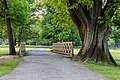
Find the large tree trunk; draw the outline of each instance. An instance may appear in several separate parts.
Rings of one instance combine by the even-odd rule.
[[[87,62],[93,60],[97,62],[101,62],[107,64],[113,65],[117,65],[115,61],[110,53],[107,42],[110,34],[111,33],[111,29],[105,21],[101,24],[99,21],[98,17],[100,17],[100,16],[104,18],[105,16],[104,17],[102,16],[104,12],[103,12],[102,8],[102,4],[101,0],[98,0],[94,1],[94,3],[93,8],[90,9],[87,5],[83,5],[79,4],[78,7],[78,8],[69,9],[70,15],[73,22],[78,30],[80,37],[82,41],[82,47],[79,52],[76,58],[79,60],[81,60]],[[68,5],[68,6],[72,6],[75,1],[76,0],[69,0]],[[108,11],[112,11],[112,12],[113,14],[110,14],[110,18],[114,14],[113,11],[115,10],[110,10]]]
[[[16,53],[13,40],[13,36],[11,24],[10,20],[10,16],[9,16],[7,4],[6,0],[3,0],[3,5],[5,17],[5,19],[7,30],[8,37],[9,43],[9,55],[16,55]]]
[[[98,28],[99,26],[96,26],[96,29],[95,29],[92,31],[88,29],[88,30],[84,32],[87,34],[84,34],[84,40],[82,40],[82,47],[77,56],[77,57],[83,61],[89,61],[93,60],[97,62],[100,62],[113,65],[116,65],[116,63],[110,53],[107,42],[111,31],[112,30],[108,27],[106,27],[106,28],[102,30],[101,27],[99,28],[101,29]],[[80,35],[82,34],[80,33],[79,33]]]

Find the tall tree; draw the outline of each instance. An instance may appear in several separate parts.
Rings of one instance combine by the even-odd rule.
[[[12,30],[14,41],[14,43],[15,45],[17,40],[20,44],[20,41],[26,41],[31,33],[29,24],[30,20],[31,12],[31,6],[29,2],[25,0],[7,0],[7,7],[10,9],[8,9],[10,21],[11,22]],[[7,33],[5,26],[4,16],[4,12],[2,4],[2,0],[0,2],[1,6],[0,4],[0,20],[1,24],[0,25],[1,25],[2,39],[7,39],[5,35],[7,34],[3,32],[5,32],[6,31]]]
[[[41,35],[42,33],[42,38],[48,42],[48,41],[51,42],[66,41],[74,41],[72,42],[77,41],[79,41],[78,33],[75,32],[77,32],[76,29],[73,24],[71,20],[67,21],[66,20],[66,19],[60,21],[59,19],[56,24],[56,22],[54,22],[54,16],[57,16],[53,14],[55,13],[55,9],[48,4],[41,1],[37,2],[39,3],[36,2],[34,6],[36,6],[33,8],[38,9],[35,11],[40,12],[40,11],[42,12],[38,15],[38,19],[41,15],[41,20],[39,19],[37,20],[40,20],[40,24],[42,24],[40,26],[42,30]],[[61,25],[60,23],[58,25],[58,22],[64,22],[65,23]]]
[[[9,54],[12,55],[16,55],[16,53],[13,40],[13,35],[12,31],[11,22],[9,14],[8,6],[7,5],[7,1],[5,0],[3,0],[3,4],[4,14],[6,25],[7,29],[7,33],[9,42]]]
[[[110,34],[111,32],[111,28],[110,23],[113,16],[118,6],[119,0],[46,0],[44,1],[49,2],[49,4],[55,8],[56,8],[56,12],[59,13],[63,14],[69,12],[70,16],[72,20],[79,32],[80,37],[82,41],[82,47],[76,57],[78,60],[87,61],[85,62],[93,60],[97,62],[101,62],[112,65],[117,65],[115,61],[110,53],[107,42]],[[67,11],[65,10],[66,8],[67,10]],[[61,16],[60,19],[62,18]]]
[[[29,38],[27,37],[32,33],[28,33],[30,32],[30,26],[29,25],[31,13],[31,7],[29,3],[27,2],[29,1],[23,0],[8,0],[9,14],[11,18],[11,21],[13,30],[14,42],[18,42],[19,46],[21,41],[25,41]],[[17,7],[14,7],[15,6]]]

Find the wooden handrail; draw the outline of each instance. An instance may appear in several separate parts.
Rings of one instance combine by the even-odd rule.
[[[62,43],[58,42],[57,43],[53,43],[53,52],[59,53],[65,55],[70,55],[68,56],[72,57],[74,53],[73,52],[73,47],[72,42],[60,42]]]

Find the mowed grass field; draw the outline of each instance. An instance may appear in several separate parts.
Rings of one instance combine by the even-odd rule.
[[[0,56],[7,55],[9,54],[9,46],[7,45],[0,45]],[[34,49],[39,47],[37,46],[36,46],[26,45],[26,51]],[[19,51],[19,47],[17,46],[15,48],[17,53]]]
[[[12,70],[17,66],[21,59],[20,57],[17,58],[9,60],[3,60],[5,61],[1,60],[0,61],[0,76],[2,76],[8,73]],[[7,45],[0,45],[0,56],[3,56],[1,57],[8,55],[9,53],[9,46]],[[27,44],[26,49],[27,50],[31,50],[36,48],[39,46],[28,46]],[[18,52],[19,51],[19,47],[15,47],[16,51]]]

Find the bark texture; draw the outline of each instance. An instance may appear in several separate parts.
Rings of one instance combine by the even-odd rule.
[[[3,0],[3,5],[5,17],[6,26],[7,28],[7,32],[9,43],[9,55],[16,55],[16,53],[14,45],[13,36],[12,29],[11,25],[10,18],[9,14],[6,0]]]
[[[106,2],[105,6],[102,6],[102,0],[93,0],[94,2],[93,8],[89,8],[89,6],[87,5],[83,5],[79,3],[78,6],[78,8],[69,9],[70,15],[72,20],[79,32],[80,37],[82,41],[82,47],[79,52],[77,56],[77,59],[79,59],[83,61],[89,61],[93,60],[97,62],[101,62],[107,64],[113,65],[117,65],[115,61],[110,53],[107,42],[110,34],[111,32],[111,30],[110,25],[109,27],[107,23],[106,25],[107,18],[105,18],[105,11],[109,9],[108,13],[110,13],[109,16],[109,17],[113,18],[112,17],[115,11],[115,7],[113,6],[114,4],[114,0],[110,0]],[[73,5],[75,2],[75,0],[69,0],[68,5],[69,7]],[[101,17],[102,24],[101,22],[100,22],[99,17]],[[111,7],[109,10],[110,5]]]

